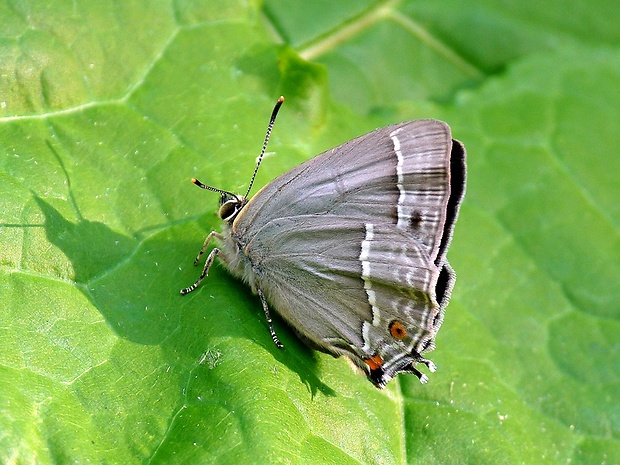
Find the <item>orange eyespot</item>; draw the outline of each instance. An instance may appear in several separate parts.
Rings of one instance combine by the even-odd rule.
[[[375,370],[381,367],[381,366],[384,362],[380,355],[377,354],[368,359],[365,359],[364,362],[369,366],[371,370]]]
[[[396,339],[400,340],[405,339],[408,335],[406,330],[404,326],[401,322],[397,321],[392,321],[389,326],[389,330],[391,335]]]

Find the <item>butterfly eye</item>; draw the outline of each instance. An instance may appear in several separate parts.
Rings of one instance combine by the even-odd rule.
[[[390,332],[390,333],[395,339],[399,339],[400,340],[405,339],[408,335],[406,330],[404,326],[401,322],[395,320],[391,322],[388,328]]]
[[[227,221],[232,221],[239,211],[241,204],[237,199],[231,199],[223,202],[218,212],[218,214],[222,220]]]

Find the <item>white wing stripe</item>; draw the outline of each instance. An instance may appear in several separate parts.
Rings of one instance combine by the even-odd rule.
[[[407,227],[408,221],[407,216],[403,210],[403,206],[406,198],[406,192],[404,188],[404,179],[403,172],[404,158],[400,148],[400,142],[396,134],[400,132],[400,128],[389,135],[394,145],[394,150],[397,157],[396,173],[397,175],[397,187],[399,191],[399,198],[397,204],[397,214],[398,216],[397,227],[402,228]]]
[[[368,301],[371,306],[373,318],[372,325],[377,326],[380,322],[380,311],[376,306],[376,296],[375,292],[372,288],[372,282],[369,280],[371,263],[369,259],[370,257],[370,250],[372,241],[374,237],[374,225],[368,222],[365,226],[366,233],[361,245],[361,252],[359,258],[362,265],[362,279],[364,282],[364,288],[367,294]]]

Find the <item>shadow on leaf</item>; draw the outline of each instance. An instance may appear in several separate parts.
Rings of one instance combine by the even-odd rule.
[[[194,360],[203,353],[210,340],[216,340],[225,334],[232,338],[245,338],[255,341],[298,376],[314,396],[318,390],[326,395],[335,395],[334,391],[322,382],[317,375],[316,360],[312,352],[294,337],[287,337],[287,347],[283,350],[277,349],[271,340],[258,298],[252,295],[247,287],[218,271],[205,281],[199,291],[185,298],[178,291],[196,276],[199,270],[190,265],[196,245],[187,243],[187,225],[171,227],[143,240],[119,234],[100,222],[94,222],[79,218],[77,222],[71,222],[49,203],[33,193],[35,200],[45,217],[44,226],[48,240],[62,251],[72,263],[77,286],[100,312],[114,331],[121,337],[139,344],[158,345],[173,352],[172,358]],[[278,333],[285,333],[289,329],[278,319]],[[256,307],[253,315],[246,307]]]
[[[73,223],[64,218],[58,210],[35,194],[32,195],[45,216],[45,228],[47,239],[53,244],[60,248],[71,261],[73,266],[75,282],[84,283],[90,280],[96,275],[106,271],[115,266],[134,251],[137,244],[136,240],[115,232],[103,223],[80,219],[77,223]]]

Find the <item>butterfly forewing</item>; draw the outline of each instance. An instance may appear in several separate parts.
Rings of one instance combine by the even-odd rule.
[[[257,233],[266,222],[285,215],[304,214],[331,214],[380,223],[395,224],[408,231],[427,248],[429,255],[434,259],[437,253],[445,220],[445,211],[450,193],[449,178],[451,139],[449,127],[443,122],[432,120],[420,120],[385,127],[355,139],[315,157],[274,180],[253,197],[243,213],[234,224],[237,229],[244,237]]]

